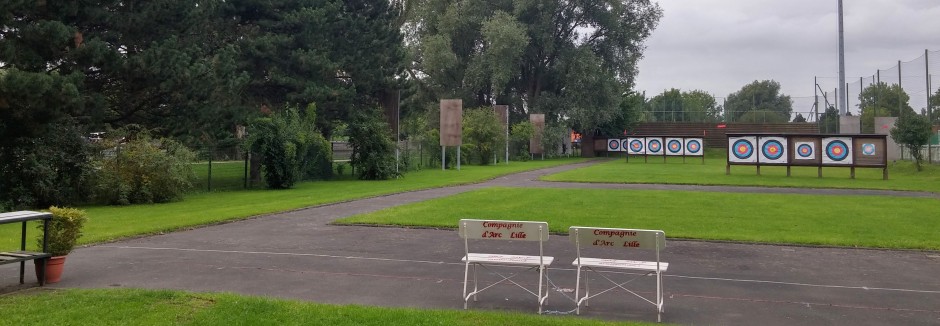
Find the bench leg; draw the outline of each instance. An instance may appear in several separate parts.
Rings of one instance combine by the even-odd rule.
[[[539,269],[539,285],[537,298],[538,300],[538,313],[542,315],[543,309],[543,307],[544,299],[547,299],[547,290],[544,298],[542,296],[543,288],[544,270],[544,266],[540,266]]]
[[[21,261],[20,264],[20,269],[19,280],[20,284],[24,284],[24,275],[25,261]]]
[[[465,299],[464,309],[468,309],[468,302],[467,304],[468,299],[467,294],[467,285],[469,273],[469,267],[470,263],[468,261],[465,265],[465,275],[464,279],[463,296],[464,301]]]
[[[39,268],[40,268],[38,275],[39,279],[39,284],[40,286],[44,286],[45,280],[45,275],[46,275],[49,258],[44,258],[40,259],[40,264]]]
[[[585,307],[588,307],[589,305],[590,290],[589,281],[589,277],[586,272],[585,279],[585,290],[586,288],[585,295]]]
[[[576,314],[579,315],[580,313],[580,289],[581,273],[581,269],[580,264],[577,268],[576,275],[576,286],[575,290],[576,310]]]
[[[473,272],[474,292],[473,297],[474,303],[478,301],[477,297],[478,289],[478,281],[477,264],[473,264]]]

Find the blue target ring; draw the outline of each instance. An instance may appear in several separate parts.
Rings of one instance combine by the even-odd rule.
[[[807,144],[802,144],[797,147],[797,154],[802,158],[809,158],[813,157],[813,147]]]
[[[753,154],[753,144],[749,141],[745,139],[740,139],[733,143],[732,148],[732,152],[735,157],[742,160],[750,158]]]
[[[680,152],[682,148],[682,143],[678,140],[674,140],[674,139],[667,142],[667,150],[671,153],[678,153]]]
[[[619,140],[610,140],[608,144],[608,148],[612,149],[610,150],[615,150],[619,149],[620,145],[620,144]]]
[[[687,152],[694,154],[699,152],[701,149],[701,143],[697,140],[691,140],[687,142],[686,148]]]
[[[662,144],[660,140],[656,139],[649,141],[648,148],[649,149],[651,153],[657,153],[661,151]]]
[[[826,147],[826,154],[831,160],[836,161],[842,161],[846,159],[849,154],[849,150],[845,142],[839,140],[835,140],[828,143]]]
[[[771,160],[776,160],[783,156],[784,150],[783,145],[777,140],[769,140],[764,143],[761,150],[763,155],[767,158]]]
[[[644,145],[643,141],[636,139],[632,139],[629,144],[629,148],[634,152],[639,152],[643,151],[644,147]]]

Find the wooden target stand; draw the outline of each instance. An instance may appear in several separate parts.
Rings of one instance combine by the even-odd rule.
[[[881,168],[884,180],[888,180],[889,176],[887,165],[887,135],[865,134],[729,134],[727,136],[728,142],[728,152],[726,168],[726,175],[731,175],[731,165],[756,166],[756,174],[761,175],[761,166],[785,166],[787,178],[791,176],[792,166],[817,167],[817,178],[823,178],[823,167],[850,167],[850,179],[856,179],[856,168]],[[770,156],[776,153],[763,152],[775,145],[779,145],[780,155],[775,159]],[[778,140],[779,142],[764,149],[765,140]]]

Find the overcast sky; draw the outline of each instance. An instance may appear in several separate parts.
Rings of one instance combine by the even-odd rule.
[[[647,48],[639,65],[637,88],[651,97],[671,87],[686,90],[700,89],[722,98],[755,80],[773,79],[781,83],[783,92],[794,97],[813,97],[813,78],[818,75],[823,89],[835,89],[838,84],[838,37],[837,0],[657,0],[665,13],[657,28],[646,42]],[[922,56],[925,49],[940,51],[940,1],[936,0],[844,0],[844,14],[847,82],[858,82],[859,76],[872,76],[879,69],[888,69],[897,65],[897,60],[910,61]],[[923,68],[919,68],[921,91],[926,89]],[[933,88],[940,86],[940,78],[934,77]],[[930,58],[940,61],[939,51]],[[931,66],[940,68],[939,62],[930,62]],[[939,68],[930,74],[940,76]]]

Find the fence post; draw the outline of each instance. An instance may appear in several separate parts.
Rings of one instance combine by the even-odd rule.
[[[925,70],[926,80],[927,114],[927,118],[931,126],[933,126],[931,119],[931,114],[932,112],[930,103],[931,93],[931,77],[929,67],[929,51],[925,48]],[[932,147],[928,137],[928,164],[932,164]]]
[[[211,148],[208,152],[208,170],[207,191],[211,192],[212,169],[212,152]]]

